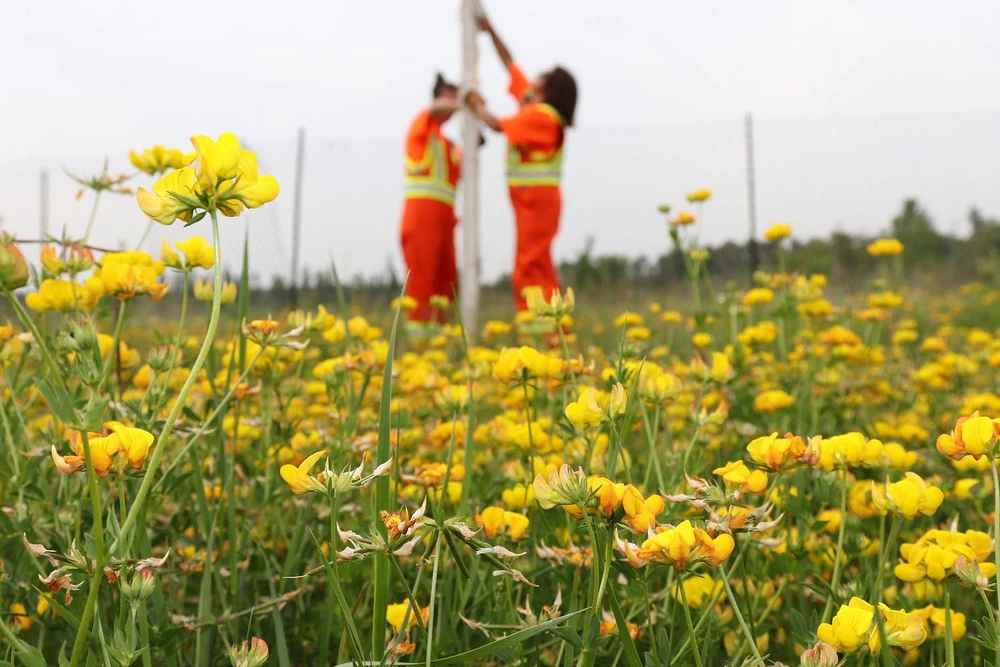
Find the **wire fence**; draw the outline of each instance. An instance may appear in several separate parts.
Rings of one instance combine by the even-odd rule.
[[[917,197],[944,233],[963,235],[972,205],[989,215],[1000,214],[1000,190],[995,183],[1000,167],[1000,111],[941,114],[830,116],[754,116],[758,220],[761,228],[775,221],[791,222],[798,238],[824,236],[835,230],[869,234],[885,229],[905,198]],[[683,193],[706,186],[715,193],[699,214],[698,239],[708,245],[747,238],[747,205],[744,118],[736,117],[650,127],[577,128],[570,131],[565,151],[563,224],[554,251],[558,260],[574,258],[593,236],[596,253],[655,257],[667,250],[667,236],[656,205],[667,202],[676,210],[689,209]],[[401,127],[394,137],[366,139],[334,139],[322,128],[307,128],[303,197],[301,265],[306,276],[329,272],[332,260],[345,280],[404,274],[397,238],[401,201]],[[245,137],[246,144],[258,153],[262,173],[275,173],[284,191],[275,203],[222,225],[227,270],[238,272],[244,234],[248,232],[253,279],[262,288],[278,277],[288,284],[291,265],[292,213],[296,136]],[[63,169],[83,175],[99,172],[104,155],[59,155],[0,160],[0,212],[3,227],[21,237],[35,237],[40,229],[39,171],[50,170],[49,231],[81,234],[89,214],[93,195],[74,199],[79,186],[63,174]],[[514,228],[503,177],[504,141],[491,135],[481,157],[481,251],[483,280],[492,281],[509,271],[513,262]],[[97,215],[93,243],[114,248],[135,245],[147,224],[132,197],[105,195]],[[161,238],[180,239],[205,228],[154,228],[143,248],[157,253]],[[125,146],[110,154],[112,173],[131,171]],[[149,186],[151,179],[140,174],[130,184]],[[457,137],[458,124],[445,129]]]

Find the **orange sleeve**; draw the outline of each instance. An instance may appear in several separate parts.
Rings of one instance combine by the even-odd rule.
[[[406,148],[406,156],[412,160],[420,160],[424,155],[426,148],[428,139],[430,134],[440,128],[441,123],[431,118],[429,109],[425,109],[417,116],[411,124],[407,134],[405,146]]]
[[[523,72],[516,63],[511,63],[508,69],[510,77],[510,83],[507,91],[520,103],[531,90],[531,84]]]
[[[562,132],[559,122],[533,104],[526,104],[515,115],[499,120],[501,131],[506,135],[509,145],[526,145],[539,150],[551,150],[557,148],[560,144]]]

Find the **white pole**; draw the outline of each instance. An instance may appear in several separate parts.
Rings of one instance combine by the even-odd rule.
[[[479,218],[478,193],[479,189],[478,156],[480,135],[478,118],[467,108],[462,115],[462,136],[463,154],[462,177],[462,259],[459,292],[461,312],[467,341],[472,339],[478,330],[479,267]],[[478,0],[462,0],[461,17],[462,21],[463,53],[462,95],[478,86],[477,68],[478,56],[476,37],[478,31],[477,18],[480,12]]]

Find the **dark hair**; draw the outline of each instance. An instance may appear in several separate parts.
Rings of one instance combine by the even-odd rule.
[[[458,91],[458,87],[455,85],[446,81],[441,73],[437,72],[432,92],[432,96],[436,98],[446,93]]]
[[[573,126],[578,93],[575,79],[571,73],[560,66],[556,66],[544,76],[544,94],[545,102],[555,108],[562,116],[567,127]]]

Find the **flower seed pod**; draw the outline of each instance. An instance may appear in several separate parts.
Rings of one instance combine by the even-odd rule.
[[[30,272],[27,263],[23,255],[9,236],[3,235],[0,239],[0,289],[11,290],[25,286],[29,282]]]

